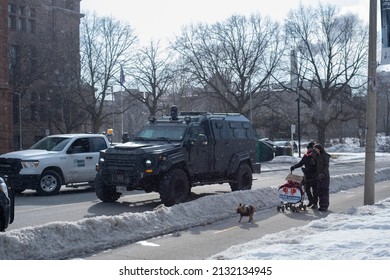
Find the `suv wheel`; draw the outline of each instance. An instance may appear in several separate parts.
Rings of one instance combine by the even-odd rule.
[[[159,192],[161,201],[166,206],[171,206],[178,203],[185,202],[188,198],[190,191],[188,177],[184,170],[180,169],[173,169],[163,176],[160,186]]]
[[[56,172],[52,170],[48,170],[43,172],[41,176],[38,184],[36,188],[36,193],[37,191],[38,195],[44,196],[51,195],[56,195],[58,194],[62,184],[60,175]]]
[[[116,191],[116,190],[111,188],[105,184],[104,183],[99,172],[98,174],[97,172],[94,184],[95,192],[97,196],[101,201],[106,202],[114,202],[119,199],[119,198],[121,194],[117,192]]]
[[[232,191],[245,190],[250,190],[252,186],[253,177],[252,176],[252,170],[250,166],[246,163],[241,163],[238,169],[234,179],[234,182],[230,183],[231,189]]]

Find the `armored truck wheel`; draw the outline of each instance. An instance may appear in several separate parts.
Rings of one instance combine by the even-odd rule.
[[[114,202],[119,199],[119,198],[121,194],[117,192],[116,191],[116,190],[111,188],[105,184],[104,183],[99,172],[98,174],[97,172],[94,184],[95,192],[97,196],[101,201],[106,202]]]
[[[58,194],[62,184],[61,177],[56,171],[52,170],[48,170],[43,172],[41,176],[37,186],[36,185],[36,190],[37,194],[43,196],[56,195]]]
[[[245,190],[250,190],[252,186],[253,177],[252,176],[252,170],[250,166],[246,163],[241,163],[235,175],[235,177],[234,182],[230,183],[231,189],[232,191]]]
[[[180,169],[173,169],[163,176],[160,186],[159,192],[162,203],[166,206],[171,206],[178,203],[185,202],[188,198],[190,190],[188,177],[184,170]]]

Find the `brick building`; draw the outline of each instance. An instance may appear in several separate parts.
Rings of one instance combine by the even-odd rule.
[[[7,51],[8,47],[7,42],[8,42],[7,13],[7,0],[0,0],[0,101],[1,99],[0,108],[0,153],[11,150],[12,148],[13,131],[12,128],[12,96],[9,90],[8,82]]]
[[[56,97],[62,93],[58,89],[59,83],[64,87],[66,79],[66,75],[79,66],[79,34],[81,14],[80,13],[80,0],[0,0],[0,97],[2,101],[0,108],[1,119],[0,124],[0,154],[12,150],[27,148],[45,135],[59,132],[50,120],[50,115],[56,113],[60,109],[56,103]]]

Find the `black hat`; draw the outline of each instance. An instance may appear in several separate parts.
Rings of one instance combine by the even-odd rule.
[[[311,142],[309,142],[309,145],[308,143],[307,148],[309,148],[313,149],[315,144],[313,141]]]

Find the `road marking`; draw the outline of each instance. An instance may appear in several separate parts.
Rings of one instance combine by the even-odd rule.
[[[238,226],[235,226],[228,228],[218,231],[214,232],[216,234],[225,232],[231,230],[238,228],[240,227]]]
[[[145,246],[157,247],[161,245],[154,243],[146,241],[140,241],[135,243],[138,244]]]

